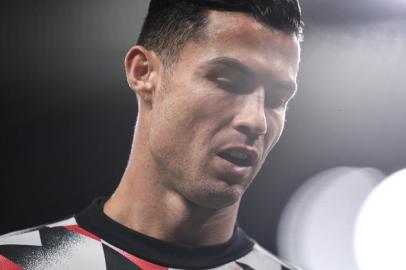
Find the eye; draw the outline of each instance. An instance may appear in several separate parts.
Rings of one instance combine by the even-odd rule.
[[[283,90],[279,90],[275,91],[276,90],[270,90],[266,96],[265,105],[266,106],[272,109],[282,109],[286,107],[288,103],[292,98],[293,96],[294,95],[290,93],[294,91]]]
[[[270,98],[269,101],[267,101],[266,105],[271,108],[274,109],[280,109],[285,107],[287,103],[284,99],[278,98]]]
[[[245,94],[249,92],[250,91],[249,84],[248,82],[242,79],[230,78],[222,76],[216,76],[218,77],[211,78],[211,81],[215,83],[217,87],[226,91],[238,94]]]
[[[214,82],[221,88],[225,90],[232,91],[241,86],[236,82],[230,79],[223,77],[218,77],[214,79]]]
[[[249,79],[245,75],[240,72],[226,68],[217,66],[213,68],[210,68],[204,76],[207,80],[219,89],[238,94],[243,94],[249,91]]]

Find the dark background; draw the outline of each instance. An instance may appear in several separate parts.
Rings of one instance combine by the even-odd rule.
[[[0,234],[19,229],[52,221],[76,212],[90,203],[95,196],[110,194],[118,183],[127,161],[137,110],[135,97],[126,84],[123,61],[126,51],[135,43],[147,6],[147,1],[124,0],[42,1],[20,1],[3,5],[0,11],[1,57],[1,118]],[[277,252],[275,241],[278,221],[284,206],[297,188],[314,174],[329,168],[339,166],[375,167],[389,174],[406,166],[406,0],[339,0],[304,0],[302,4],[306,26],[298,95],[290,104],[285,132],[260,174],[247,193],[241,208],[239,222],[248,233],[273,252]]]

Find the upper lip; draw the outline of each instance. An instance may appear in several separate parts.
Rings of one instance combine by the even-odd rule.
[[[258,152],[255,148],[243,145],[234,145],[230,146],[227,146],[223,148],[222,148],[216,153],[219,154],[226,151],[238,151],[245,154],[249,156],[250,162],[253,166],[254,165],[258,162],[259,157],[259,153]]]

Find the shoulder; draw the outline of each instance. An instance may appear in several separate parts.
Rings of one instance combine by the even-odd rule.
[[[40,230],[47,228],[53,228],[62,226],[67,227],[77,225],[77,223],[74,217],[70,217],[54,222],[42,225],[21,230],[11,232],[0,236],[0,245],[16,245],[25,244],[30,245],[30,243],[36,243],[37,239],[32,237],[33,235],[37,235]]]
[[[0,269],[22,269],[28,267],[33,264],[41,268],[37,263],[40,263],[39,258],[54,257],[49,255],[55,254],[55,256],[61,255],[62,247],[68,245],[76,240],[78,234],[74,232],[74,229],[77,224],[75,218],[72,217],[53,223],[13,232],[0,236]]]
[[[280,259],[268,251],[256,242],[254,240],[254,245],[252,250],[248,254],[236,261],[244,269],[250,270],[251,269],[255,269],[259,270],[263,269],[270,270],[300,270],[300,269],[280,260]]]

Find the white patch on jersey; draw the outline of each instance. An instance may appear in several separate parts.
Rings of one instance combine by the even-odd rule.
[[[207,269],[210,270],[244,270],[238,264],[234,262],[231,262],[224,265],[218,267]],[[186,270],[184,269],[172,268],[168,268],[168,270]]]
[[[228,263],[224,265],[214,268],[211,269],[213,270],[243,270],[237,263],[233,262],[229,263]]]
[[[240,262],[248,265],[254,269],[259,270],[282,270],[282,265],[286,266],[280,260],[260,246],[259,244],[255,243],[253,250],[245,256],[237,260],[237,262]],[[288,267],[288,269],[293,269]]]
[[[296,270],[304,270],[294,265],[292,265],[289,261],[288,263],[283,261],[271,253],[267,251],[267,250],[257,243],[256,243],[254,247],[254,249],[257,249],[266,256],[270,256],[271,258],[279,263],[285,267],[289,269]]]
[[[67,219],[54,223],[47,225],[46,226],[51,228],[60,226],[64,226],[77,225],[77,223],[74,217],[70,217],[72,218]]]
[[[62,270],[70,270],[85,269],[106,270],[104,252],[102,244],[98,241],[82,236],[75,239],[73,238],[69,241],[63,243],[50,254],[47,256],[50,258],[43,258],[43,260],[33,261],[32,266],[28,269],[32,269]]]
[[[13,235],[6,237],[4,237],[0,238],[0,245],[21,245],[38,246],[42,246],[40,235],[38,231],[31,231],[33,232],[29,232],[21,234]]]

